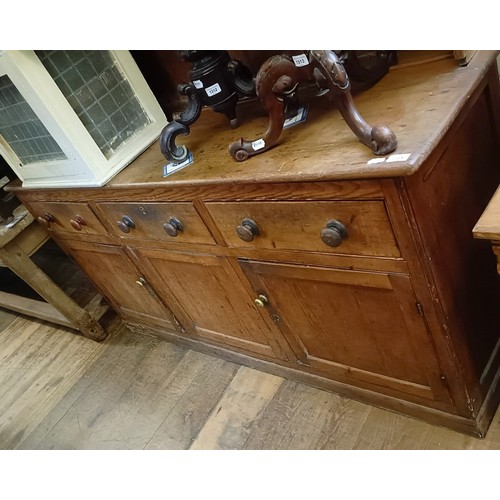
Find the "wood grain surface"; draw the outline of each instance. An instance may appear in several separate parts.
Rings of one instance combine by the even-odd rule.
[[[500,449],[500,410],[496,415],[485,439],[478,439],[338,396],[297,382],[289,381],[144,335],[129,332],[126,328],[115,329],[102,344],[75,335],[68,330],[19,317],[0,310],[0,449],[174,449],[322,450],[443,449]]]

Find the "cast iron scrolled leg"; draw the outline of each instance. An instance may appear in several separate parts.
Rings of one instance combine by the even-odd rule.
[[[278,55],[271,58],[263,64],[256,77],[256,92],[264,109],[269,114],[269,122],[267,130],[262,137],[252,141],[241,139],[232,143],[229,147],[229,153],[238,161],[244,161],[249,157],[264,152],[276,144],[282,132],[285,118],[284,111],[285,107],[284,100],[287,95],[292,95],[300,82],[308,80],[308,71],[296,66],[290,57],[285,55]]]
[[[349,79],[347,74],[341,62],[337,56],[333,51],[327,51],[313,50],[310,54],[311,59],[310,63],[313,67],[313,76],[320,86],[327,85],[330,90],[331,96],[335,101],[341,113],[347,124],[362,143],[369,147],[375,154],[380,155],[388,154],[394,151],[397,147],[397,140],[393,131],[388,127],[384,125],[380,125],[370,126],[362,117],[359,113],[352,98]]]
[[[178,87],[179,93],[188,97],[188,107],[172,121],[165,126],[160,136],[160,150],[166,159],[176,163],[180,163],[188,158],[189,152],[185,146],[177,146],[175,142],[178,135],[189,135],[190,130],[189,125],[193,123],[199,118],[203,104],[196,90],[192,85],[187,84],[183,84]]]
[[[178,135],[188,135],[190,131],[189,127],[176,121],[172,121],[165,126],[160,135],[160,149],[165,158],[170,161],[176,163],[180,163],[185,160],[186,160],[189,155],[189,151],[184,145],[180,146],[175,145],[175,141]]]

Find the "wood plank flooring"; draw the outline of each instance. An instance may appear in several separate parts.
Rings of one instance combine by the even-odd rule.
[[[375,449],[500,449],[500,411],[496,415],[486,438],[478,439],[376,408],[298,383],[241,366],[154,338],[133,333],[121,325],[101,344],[77,335],[68,329],[28,319],[0,310],[0,449],[137,449],[164,450],[200,449],[294,450]]]

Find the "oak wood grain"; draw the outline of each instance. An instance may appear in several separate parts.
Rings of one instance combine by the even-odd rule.
[[[43,201],[45,202],[34,202],[29,206],[36,217],[44,216],[47,212],[53,216],[54,221],[50,223],[47,228],[50,231],[63,231],[73,233],[92,234],[105,235],[106,231],[99,220],[92,211],[88,204],[84,203],[75,203],[70,205],[59,202]],[[78,231],[72,226],[71,221],[76,219],[82,217],[83,223],[78,227],[82,228]]]
[[[398,449],[500,449],[500,411],[496,414],[486,438],[480,439],[350,400],[298,382],[276,380],[278,386],[265,384],[264,400],[257,401],[252,387],[260,387],[268,376],[249,369],[240,369],[234,379],[238,365],[122,329],[114,331],[104,343],[96,343],[57,327],[47,327],[34,320],[16,319],[0,331],[0,365],[1,393],[0,442],[2,448],[35,449],[142,449],[185,449],[200,439],[206,439],[205,448],[289,450]],[[26,397],[20,397],[25,389],[29,392]],[[210,381],[204,380],[210,372]]]
[[[146,445],[145,449],[168,450],[188,449],[197,438],[199,434],[205,426],[207,421],[240,367],[238,365],[193,351],[189,351],[183,359],[172,376],[172,382],[166,387],[170,393],[174,392],[178,396],[173,407]]]
[[[118,247],[81,242],[64,242],[62,246],[71,254],[80,265],[84,272],[89,276],[104,295],[108,297],[117,310],[121,310],[126,318],[137,318],[146,323],[159,324],[167,328],[176,329],[176,323],[169,309],[165,306],[148,285],[147,281],[141,281],[141,275],[123,249]]]
[[[247,440],[250,428],[254,421],[272,399],[280,386],[284,382],[282,378],[241,367],[227,388],[205,425],[189,448],[195,450],[207,449],[211,450],[238,449],[242,447]]]
[[[351,449],[369,414],[372,407],[361,403],[290,381],[285,381],[280,387],[275,396],[251,427],[249,435],[242,449],[251,450],[290,450]]]
[[[416,302],[408,278],[404,276],[376,274],[255,262],[241,262],[242,266],[256,290],[265,294],[269,301],[265,308],[272,314],[278,315],[280,319],[277,324],[296,352],[301,368],[327,377],[365,387],[374,384],[380,392],[392,394],[402,391],[405,399],[435,399],[448,404],[451,398],[440,380],[440,370],[428,338],[426,327],[415,306]]]
[[[237,347],[269,357],[284,357],[278,346],[269,325],[264,322],[254,304],[253,299],[246,291],[226,259],[208,254],[161,252],[148,249],[137,249],[136,254],[149,268],[150,276],[155,287],[161,294],[165,295],[164,289],[169,297],[175,297],[177,304],[172,303],[172,311],[190,333],[202,338]],[[185,276],[190,276],[190,280],[186,280]]]
[[[0,378],[2,382],[0,390],[0,448],[9,449],[17,447],[37,426],[56,405],[68,390],[80,379],[88,365],[105,349],[105,342],[100,344],[50,325],[19,318],[2,331],[0,354]]]
[[[492,161],[500,143],[498,75],[493,65],[496,52],[480,51],[467,67],[459,67],[450,59],[439,58],[420,65],[400,65],[369,90],[356,97],[361,112],[368,121],[381,120],[394,128],[400,144],[399,155],[374,160],[345,127],[336,110],[323,99],[312,100],[307,124],[286,130],[276,148],[238,165],[224,155],[233,133],[213,112],[204,113],[185,141],[195,153],[195,163],[169,177],[161,176],[163,161],[155,144],[102,189],[15,191],[29,203],[51,202],[84,204],[102,220],[107,219],[98,206],[142,203],[192,205],[216,244],[161,242],[149,229],[129,239],[110,234],[83,235],[64,230],[58,237],[68,247],[77,244],[74,254],[90,270],[127,319],[174,341],[278,374],[413,415],[482,435],[496,403],[495,383],[499,362],[495,352],[498,311],[493,305],[499,298],[491,271],[492,252],[486,253],[487,243],[472,240],[471,223],[479,214],[497,183]],[[325,207],[353,207],[351,249],[348,238],[343,255],[316,247],[318,227],[309,221]],[[230,228],[244,215],[241,209],[265,216],[264,239],[242,246]],[[130,279],[139,271],[141,283],[171,313],[169,325],[162,320],[163,314],[134,303]],[[251,102],[247,117],[237,134],[254,136],[267,120]],[[271,290],[271,300],[257,313],[251,300]],[[297,226],[307,238],[295,240]],[[279,232],[280,206],[285,220]],[[238,262],[248,271],[244,276]],[[364,231],[355,231],[358,222]]]
[[[303,251],[316,251],[342,254],[399,257],[400,255],[383,203],[372,201],[345,201],[331,202],[321,201],[313,203],[301,202],[244,202],[206,203],[207,207],[229,246],[236,247],[248,247],[274,249],[289,249]],[[332,219],[337,220],[345,226],[348,234],[347,238],[337,247],[330,247],[321,240],[321,231],[327,226],[327,222]],[[249,242],[244,241],[237,236],[236,228],[247,218],[254,220],[261,232]]]
[[[108,229],[111,234],[125,239],[132,237],[166,241],[170,242],[174,241],[178,242],[209,244],[214,242],[205,225],[191,203],[100,203],[96,204],[96,209],[102,214],[102,218],[107,224]],[[171,236],[164,229],[163,225],[169,223],[173,217],[183,225],[176,236]],[[117,224],[125,216],[131,218],[135,226],[126,233],[120,230]]]
[[[373,157],[370,151],[360,143],[343,121],[339,112],[324,98],[311,103],[306,127],[302,124],[284,131],[280,142],[275,148],[244,163],[236,163],[227,152],[228,145],[236,139],[261,135],[266,125],[266,117],[261,109],[253,103],[240,112],[246,117],[237,131],[228,129],[226,117],[206,109],[202,112],[202,117],[193,125],[185,143],[194,154],[194,163],[170,176],[163,178],[163,165],[167,162],[160,153],[159,144],[155,143],[126,169],[121,172],[108,184],[108,188],[126,188],[132,186],[202,186],[232,183],[244,184],[349,179],[393,177],[410,175],[416,171],[428,157],[446,132],[497,56],[496,51],[479,51],[466,68],[461,68],[450,58],[415,66],[401,68],[391,71],[373,87],[357,96],[356,105],[367,122],[386,123],[393,129],[398,139],[397,154],[410,154],[407,160],[381,163],[368,163]]]

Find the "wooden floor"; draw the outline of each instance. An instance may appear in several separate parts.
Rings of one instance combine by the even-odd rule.
[[[174,345],[158,339],[129,332],[125,327],[118,327],[104,343],[97,343],[51,324],[34,321],[0,310],[0,449],[251,449],[296,450],[313,449],[500,449],[500,411],[496,415],[486,439],[478,439],[437,427],[329,393]]]

